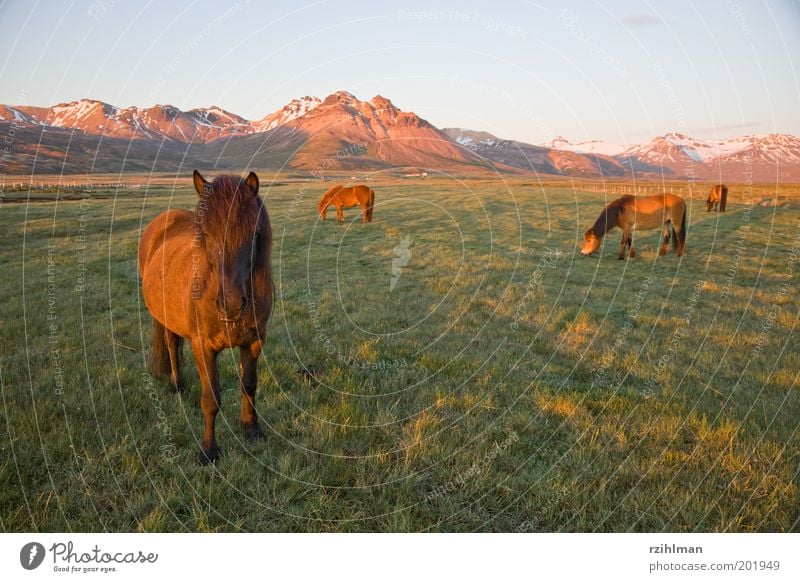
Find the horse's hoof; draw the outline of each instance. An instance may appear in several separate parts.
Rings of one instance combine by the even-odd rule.
[[[214,464],[218,459],[221,455],[221,452],[218,446],[215,444],[206,451],[201,447],[198,460],[199,460],[200,465],[204,466],[210,464]]]
[[[244,433],[245,439],[250,442],[255,442],[259,441],[264,440],[265,436],[257,422],[247,425],[242,425],[242,429]]]
[[[179,382],[175,383],[170,382],[170,386],[172,394],[180,394],[184,392],[185,388],[185,383],[182,378]]]
[[[625,257],[624,256],[620,256],[619,255],[618,260],[625,260]]]

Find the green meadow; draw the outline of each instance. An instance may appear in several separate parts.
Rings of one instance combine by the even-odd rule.
[[[800,274],[800,194],[789,191],[773,206],[756,193],[732,185],[727,214],[705,212],[705,187],[697,187],[689,201],[687,255],[656,257],[659,231],[637,233],[635,260],[618,261],[619,231],[612,231],[596,257],[582,257],[577,243],[612,195],[599,185],[428,177],[424,179],[375,179],[375,221],[364,226],[356,209],[346,211],[346,224],[319,221],[313,206],[328,184],[319,181],[261,184],[274,229],[273,269],[278,294],[259,368],[257,406],[266,440],[246,443],[239,429],[238,353],[221,353],[223,406],[216,426],[222,457],[213,467],[196,463],[201,426],[198,377],[189,349],[185,353],[186,392],[177,397],[145,371],[152,321],[140,297],[136,265],[138,239],[143,226],[167,207],[193,208],[196,196],[189,186],[71,193],[68,201],[41,194],[29,203],[4,199],[0,209],[0,390],[0,530],[10,531],[449,531],[800,531],[800,346],[797,291]]]

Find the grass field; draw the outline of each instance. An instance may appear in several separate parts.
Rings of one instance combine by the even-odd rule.
[[[4,203],[0,208],[0,332],[3,348],[0,363],[0,529],[13,531],[800,531],[800,346],[797,291],[800,254],[800,197],[794,192],[779,206],[760,206],[758,197],[733,186],[727,214],[705,213],[704,187],[691,199],[687,255],[656,257],[657,231],[639,234],[636,260],[617,261],[619,231],[614,231],[597,257],[580,257],[576,243],[608,200],[603,193],[556,184],[542,188],[529,181],[377,180],[375,222],[364,227],[351,209],[346,226],[316,220],[314,204],[326,185],[291,183],[263,189],[274,229],[273,266],[279,293],[260,367],[257,405],[267,440],[245,444],[238,427],[239,400],[234,352],[221,354],[223,405],[216,434],[224,456],[211,468],[196,464],[197,442],[202,427],[197,374],[187,349],[187,391],[179,398],[145,372],[151,322],[139,296],[135,255],[141,226],[169,206],[193,207],[196,196],[189,188],[88,192],[69,202]]]

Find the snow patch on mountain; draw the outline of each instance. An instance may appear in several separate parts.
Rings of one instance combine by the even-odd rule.
[[[321,105],[322,101],[316,97],[305,96],[299,99],[294,99],[280,110],[252,124],[256,131],[268,131],[277,127],[304,116]]]
[[[539,145],[547,148],[583,154],[591,154],[611,156],[617,156],[625,150],[624,146],[619,145],[597,140],[586,141],[573,144],[568,140],[560,135],[550,141]]]

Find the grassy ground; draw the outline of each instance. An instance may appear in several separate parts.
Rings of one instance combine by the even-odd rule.
[[[641,233],[634,261],[617,261],[619,231],[613,232],[599,257],[581,258],[575,243],[605,204],[603,193],[533,185],[532,182],[429,180],[376,183],[375,222],[363,227],[352,210],[346,226],[316,222],[313,206],[325,185],[286,184],[264,190],[275,233],[273,267],[280,289],[259,374],[257,406],[268,438],[262,444],[245,444],[238,429],[239,400],[234,353],[222,353],[223,408],[217,430],[223,456],[216,466],[203,468],[195,462],[201,422],[197,374],[187,349],[187,392],[179,399],[147,375],[144,365],[152,322],[137,293],[136,250],[141,225],[169,206],[193,207],[193,191],[162,189],[82,194],[79,200],[0,206],[0,332],[3,348],[0,364],[0,526],[1,530],[84,531],[799,531],[800,414],[797,283],[800,254],[800,199],[768,207],[733,187],[727,214],[706,214],[701,194],[692,199],[687,256],[656,257],[658,232]]]

